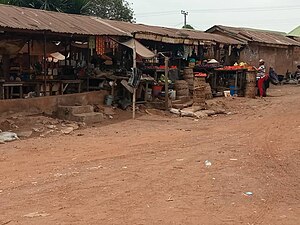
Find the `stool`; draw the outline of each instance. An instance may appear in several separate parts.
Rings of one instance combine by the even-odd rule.
[[[1,86],[3,87],[2,90],[2,98],[5,99],[5,94],[7,99],[12,99],[13,96],[15,96],[14,92],[12,91],[14,91],[14,87],[18,87],[19,89],[19,93],[17,95],[20,99],[21,98],[23,97],[23,87],[22,89],[23,84],[13,83],[15,84],[9,83],[5,83]]]

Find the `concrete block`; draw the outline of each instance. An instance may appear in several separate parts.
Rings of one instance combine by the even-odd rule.
[[[88,113],[76,114],[71,117],[72,121],[81,122],[83,122],[87,124],[91,124],[98,123],[104,120],[104,116],[103,113],[99,113],[91,112],[93,113]]]

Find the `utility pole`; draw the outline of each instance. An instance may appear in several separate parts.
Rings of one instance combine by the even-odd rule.
[[[184,26],[188,25],[187,24],[187,18],[188,12],[187,12],[183,10],[181,10],[181,14],[185,15],[184,16]]]

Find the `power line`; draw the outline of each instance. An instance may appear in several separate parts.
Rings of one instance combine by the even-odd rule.
[[[281,11],[292,10],[296,10],[300,9],[300,5],[293,5],[295,6],[291,6],[271,7],[259,7],[239,8],[223,8],[209,9],[193,9],[189,10],[190,12],[195,14],[198,13],[216,13],[220,12],[227,13],[237,13],[252,12],[271,11]],[[176,10],[173,11],[169,11],[153,12],[144,13],[138,14],[134,14],[140,18],[145,17],[160,16],[164,16],[178,14],[178,11]]]
[[[179,26],[183,24],[182,22],[179,23],[171,26],[175,27]]]

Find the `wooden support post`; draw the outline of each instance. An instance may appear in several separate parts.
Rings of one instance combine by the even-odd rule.
[[[133,108],[133,112],[132,116],[134,120],[136,117],[136,87],[134,87],[133,90],[133,105],[132,103]],[[133,52],[133,73],[135,72],[137,67],[136,62],[136,47],[134,43]]]
[[[30,45],[31,41],[32,40],[29,40],[27,45],[28,47],[28,57],[29,71],[29,76],[30,74],[31,70],[30,72],[31,66],[31,59],[30,55],[31,53],[30,49],[31,43]]]
[[[169,58],[167,57],[165,57],[165,106],[167,111],[169,108],[169,81],[168,83],[169,77]]]
[[[43,62],[44,66],[43,64],[44,76],[44,96],[46,96],[47,90],[46,92],[47,87],[47,83],[46,78],[47,74],[48,70],[47,72],[46,60],[47,54],[46,56],[47,49],[46,45],[47,41],[46,35],[44,32],[44,58]]]
[[[90,52],[89,45],[88,43],[87,53],[87,71],[86,69],[87,75],[86,73],[87,81],[87,92],[89,92],[90,88],[90,73],[89,75],[90,67],[90,60],[91,62]],[[87,42],[89,43],[89,39],[87,39]]]

